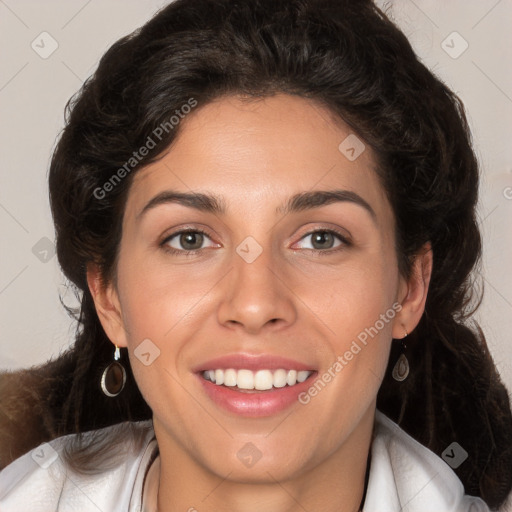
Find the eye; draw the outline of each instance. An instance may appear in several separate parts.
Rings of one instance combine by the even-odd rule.
[[[207,233],[198,229],[190,230],[185,230],[179,231],[168,236],[161,244],[165,249],[175,253],[181,252],[183,253],[199,251],[204,248],[203,245],[208,239],[211,243],[208,247],[213,247],[217,245],[212,242]]]
[[[321,229],[323,230],[316,230],[309,233],[302,237],[301,240],[306,240],[310,239],[309,245],[307,244],[298,248],[324,251],[334,249],[343,245],[348,246],[350,245],[349,241],[341,233],[331,230]]]

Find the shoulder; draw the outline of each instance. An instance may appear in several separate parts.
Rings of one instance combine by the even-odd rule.
[[[486,512],[490,510],[482,499],[465,495],[463,485],[450,466],[433,452],[415,440],[384,414],[376,409],[374,436],[371,449],[372,457],[364,512],[391,512],[397,510],[405,512]]]
[[[65,436],[39,446],[17,459],[0,472],[0,511],[5,512],[26,512],[77,511],[84,512],[102,510],[129,510],[132,494],[136,496],[134,487],[139,482],[142,488],[141,473],[150,462],[157,448],[151,421],[126,423],[86,433],[81,436],[73,435]],[[100,459],[96,460],[94,470],[90,469],[85,473],[75,471],[65,463],[64,452],[93,445],[103,446],[102,442],[115,438],[118,442],[114,443],[115,451],[107,446]]]

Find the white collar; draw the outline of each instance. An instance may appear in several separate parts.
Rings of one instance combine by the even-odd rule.
[[[489,510],[484,501],[479,498],[464,495],[464,486],[450,466],[433,452],[415,440],[390,419],[381,412],[376,409],[374,437],[371,448],[371,464],[368,485],[363,512],[485,512]]]
[[[88,511],[107,510],[111,512],[140,512],[145,476],[158,451],[150,419],[133,425],[142,432],[146,438],[139,452],[133,452],[133,442],[128,436],[125,441],[125,448],[119,447],[115,450],[122,453],[118,466],[103,471],[102,476],[75,475],[65,464],[60,454],[67,444],[75,442],[76,434],[53,440],[38,447],[16,460],[0,472],[0,511],[5,512],[18,512],[25,509],[34,512],[47,512],[51,510],[70,510],[68,504],[73,504],[73,510]],[[448,464],[430,450],[416,441],[389,418],[377,410],[375,414],[375,425],[371,448],[371,461],[367,491],[362,512],[490,512],[482,499],[465,495],[463,485]],[[38,463],[38,457],[43,457],[44,464]]]
[[[371,461],[367,491],[362,512],[489,512],[488,506],[480,498],[465,496],[462,483],[447,463],[426,447],[415,440],[382,412],[375,410],[375,426],[371,449]],[[149,462],[141,464],[146,475],[150,458],[154,458],[151,450],[146,450],[145,459]],[[135,485],[134,495],[141,495],[143,486],[143,477],[138,477],[139,485]],[[141,508],[142,512],[153,512],[148,503],[145,508]]]

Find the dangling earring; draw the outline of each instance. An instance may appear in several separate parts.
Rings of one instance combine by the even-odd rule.
[[[120,356],[120,349],[116,344],[115,348],[114,361],[107,366],[103,372],[101,379],[101,388],[104,394],[109,397],[115,397],[119,395],[124,388],[126,381],[126,371],[123,365],[119,362]]]
[[[405,380],[409,373],[409,363],[405,354],[406,349],[406,345],[404,340],[408,335],[407,331],[404,326],[405,336],[401,339],[401,344],[402,352],[397,361],[392,371],[392,377],[396,380],[400,382]]]

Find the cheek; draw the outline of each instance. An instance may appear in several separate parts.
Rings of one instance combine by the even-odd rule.
[[[386,368],[392,337],[392,327],[397,314],[401,307],[396,301],[398,281],[398,271],[393,256],[375,252],[362,258],[353,260],[353,264],[323,280],[323,289],[310,296],[309,302],[316,305],[316,313],[329,328],[329,362],[320,377],[328,385],[330,392],[322,393],[326,402],[335,401],[350,402],[358,396],[363,402],[362,394],[369,400],[376,394]]]
[[[118,266],[118,288],[123,316],[123,322],[126,333],[131,366],[138,386],[144,397],[152,409],[158,409],[160,401],[165,409],[174,398],[173,393],[166,393],[167,388],[173,385],[174,379],[183,377],[183,352],[202,324],[197,317],[211,315],[211,308],[207,306],[208,300],[207,293],[218,280],[218,274],[207,271],[206,265],[200,272],[196,268],[192,271],[185,265],[171,265],[159,258],[137,256],[136,251],[131,251],[130,257],[120,258]]]
[[[132,345],[145,338],[153,338],[157,340],[162,340],[176,324],[183,322],[189,314],[193,314],[196,305],[210,287],[206,279],[198,279],[198,271],[188,269],[184,266],[172,266],[157,258],[134,258],[129,261],[119,263],[119,290],[123,313],[123,319],[129,340]]]
[[[329,337],[335,341],[337,352],[344,349],[345,345],[366,329],[372,327],[393,305],[396,299],[398,282],[398,272],[392,255],[374,252],[352,258],[338,268],[328,268],[316,273],[311,272],[294,290],[308,304],[319,319],[324,321],[330,332]],[[385,337],[391,330],[391,322],[379,322],[378,327]],[[391,309],[387,319],[395,318],[395,310]]]

